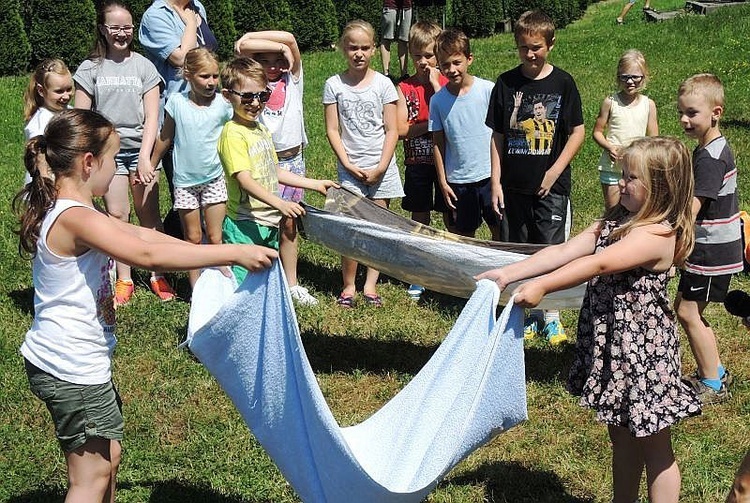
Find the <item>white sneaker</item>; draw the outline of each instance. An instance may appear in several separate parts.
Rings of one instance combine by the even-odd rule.
[[[424,292],[425,288],[420,285],[415,284],[411,284],[408,288],[407,290],[407,294],[414,300],[419,300],[421,296]]]
[[[318,304],[318,300],[310,294],[308,290],[300,285],[296,285],[291,287],[290,288],[290,292],[293,299],[295,301],[301,305],[305,305],[310,306]]]

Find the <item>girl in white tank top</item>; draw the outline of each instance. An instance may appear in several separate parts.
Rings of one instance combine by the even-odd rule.
[[[642,93],[648,80],[648,70],[645,59],[640,51],[632,49],[625,52],[619,60],[617,70],[617,80],[619,92],[604,99],[593,132],[593,139],[603,150],[598,164],[598,168],[606,210],[618,205],[620,197],[618,183],[621,176],[621,170],[617,162],[620,156],[620,151],[634,140],[641,137],[659,135],[655,102]]]

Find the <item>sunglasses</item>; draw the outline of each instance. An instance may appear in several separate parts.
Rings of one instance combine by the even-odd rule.
[[[621,82],[625,83],[631,80],[635,83],[639,83],[644,77],[643,75],[623,74],[622,75],[618,75],[618,80]]]
[[[228,89],[228,92],[235,95],[239,97],[242,104],[250,104],[257,99],[259,103],[265,103],[269,101],[271,94],[271,90],[267,89],[263,91],[259,92],[249,92],[243,93],[236,91],[233,89]]]
[[[134,29],[134,25],[121,25],[123,26],[115,25],[110,25],[104,24],[103,26],[107,29],[110,34],[116,34],[120,32],[126,33],[132,33]]]

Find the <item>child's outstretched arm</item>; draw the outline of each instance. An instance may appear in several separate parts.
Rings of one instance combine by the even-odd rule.
[[[281,53],[285,58],[289,64],[289,70],[295,77],[299,77],[301,68],[301,54],[296,40],[293,34],[285,31],[268,30],[268,31],[250,32],[246,33],[235,42],[235,54],[252,57],[257,53]]]
[[[672,264],[674,256],[675,236],[673,231],[660,224],[653,224],[634,228],[624,237],[600,252],[580,257],[545,275],[523,284],[516,289],[516,303],[524,307],[535,307],[546,294],[575,286],[598,276],[615,274],[640,267],[655,271],[666,271]]]
[[[88,208],[74,207],[63,212],[54,225],[59,225],[63,235],[72,238],[72,245],[75,250],[95,249],[117,260],[139,268],[164,271],[177,271],[228,265],[238,265],[251,270],[257,270],[268,267],[278,255],[275,250],[253,245],[196,245],[165,236],[157,237],[157,232],[144,230],[123,222],[115,223],[114,219]]]
[[[593,254],[600,230],[600,223],[596,222],[586,229],[566,242],[556,245],[550,245],[527,258],[504,267],[487,271],[476,276],[475,279],[489,279],[495,281],[502,291],[511,283],[542,275],[555,270],[581,257]]]
[[[331,180],[303,177],[289,171],[283,169],[277,166],[277,171],[278,181],[284,185],[307,189],[314,190],[324,195],[326,195],[328,188],[333,187],[338,187],[338,184]]]
[[[350,162],[341,138],[339,127],[339,121],[337,103],[324,104],[326,135],[331,147],[338,159],[340,164],[348,171],[352,173],[357,179],[364,182],[366,179],[366,175],[360,167],[354,165]]]
[[[249,171],[239,171],[233,175],[244,191],[254,198],[259,200],[265,203],[281,212],[283,216],[293,218],[306,214],[304,208],[299,204],[295,202],[285,200],[268,190],[262,185],[254,179]]]

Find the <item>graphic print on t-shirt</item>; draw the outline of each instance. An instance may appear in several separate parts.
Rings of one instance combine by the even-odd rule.
[[[345,120],[351,129],[359,130],[359,133],[366,134],[374,130],[375,124],[372,119],[377,115],[376,103],[364,100],[355,100],[341,99],[340,104],[339,113],[343,120]]]
[[[562,96],[558,94],[536,94],[528,95],[522,94],[520,107],[516,110],[515,106],[510,118],[510,128],[508,140],[508,155],[547,155],[551,153],[556,124],[561,111]]]

